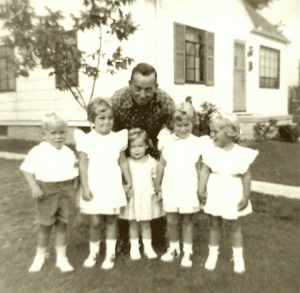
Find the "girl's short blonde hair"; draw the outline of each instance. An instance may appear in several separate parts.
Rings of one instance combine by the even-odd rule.
[[[87,107],[87,111],[88,121],[92,122],[93,124],[95,121],[95,119],[98,114],[102,112],[106,112],[108,109],[112,111],[113,115],[114,114],[111,102],[109,99],[99,98],[101,97],[96,97],[96,98],[92,100],[92,101]]]
[[[41,122],[41,126],[44,131],[47,131],[49,127],[49,124],[54,123],[62,122],[63,123],[67,126],[67,119],[64,117],[60,115],[55,112],[49,112],[51,113],[46,113],[42,118]]]
[[[229,137],[234,141],[238,141],[240,137],[241,132],[239,124],[236,115],[235,115],[231,113],[224,113],[216,112],[218,113],[213,113],[210,119],[211,124],[212,123],[217,123],[220,127],[220,128],[224,130],[225,134]]]
[[[176,121],[182,121],[183,119],[187,119],[191,121],[193,125],[195,125],[197,120],[197,117],[195,109],[190,102],[183,102],[179,104],[177,104],[175,105],[175,109],[173,113],[173,123]]]
[[[146,131],[140,128],[134,128],[130,130],[129,129],[128,136],[128,148],[129,148],[131,143],[140,138],[142,138],[144,142],[145,142],[147,147],[146,154],[150,152],[153,147],[153,145],[152,141],[149,137],[149,136]],[[129,153],[126,154],[129,155]]]

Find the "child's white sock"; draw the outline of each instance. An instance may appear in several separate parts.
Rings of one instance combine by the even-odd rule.
[[[66,250],[67,246],[66,245],[64,246],[58,246],[54,247],[56,248],[57,258],[57,260],[61,260],[59,259],[66,257]]]
[[[95,255],[97,255],[99,253],[100,245],[100,240],[98,241],[90,241],[90,254]]]
[[[57,255],[56,267],[58,267],[61,271],[62,272],[70,272],[74,270],[74,269],[70,264],[67,258],[66,254],[66,250],[67,246],[66,245],[64,246],[55,246]]]
[[[209,254],[207,260],[205,264],[205,268],[208,270],[214,270],[216,266],[218,257],[218,252],[219,246],[210,246],[209,244]]]
[[[183,246],[183,252],[186,254],[193,254],[192,245],[193,244],[184,243]]]
[[[42,256],[46,256],[47,247],[43,247],[37,246],[36,253],[36,255]]]
[[[144,250],[147,250],[148,248],[152,248],[152,239],[144,239],[143,237],[142,242],[143,240]]]
[[[109,254],[115,254],[116,240],[117,239],[109,240],[107,238],[106,243],[106,253]]]
[[[243,257],[243,247],[232,247],[233,252],[233,256],[236,257]]]
[[[175,250],[179,251],[180,249],[180,245],[179,240],[175,242],[171,242],[170,240],[170,250]]]
[[[135,238],[137,239],[130,239],[130,241],[131,249],[138,250],[139,248],[139,238]]]
[[[214,246],[210,246],[209,244],[208,248],[209,246],[209,253],[214,255],[217,254],[218,254],[219,245]]]
[[[232,247],[233,251],[234,270],[234,272],[239,273],[243,273],[245,272],[245,268],[243,256],[243,247]]]
[[[135,238],[137,239],[130,239],[131,248],[130,249],[130,256],[132,260],[137,260],[141,258],[141,257],[139,249],[139,238]]]

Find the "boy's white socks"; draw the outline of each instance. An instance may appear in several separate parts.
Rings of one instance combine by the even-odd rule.
[[[28,272],[32,273],[35,272],[39,272],[42,268],[45,262],[46,254],[47,247],[39,247],[38,245],[37,249],[36,254],[34,258],[34,260],[28,271]]]
[[[192,263],[191,256],[193,252],[192,248],[192,244],[184,243],[183,246],[183,250],[184,254],[182,259],[181,262],[181,266],[184,267],[188,268],[192,266]]]
[[[56,267],[58,267],[61,271],[62,272],[70,272],[74,270],[74,269],[70,264],[66,255],[66,250],[67,246],[66,245],[64,246],[55,246],[57,255]]]

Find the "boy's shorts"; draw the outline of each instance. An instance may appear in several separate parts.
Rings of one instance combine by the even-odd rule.
[[[71,213],[74,211],[74,203],[75,195],[76,191],[72,183],[72,179],[67,181],[57,182],[49,182],[37,181],[38,184],[43,192],[43,197],[38,199],[36,204],[37,210],[37,219],[39,224],[47,226],[53,225],[57,220],[67,224]]]

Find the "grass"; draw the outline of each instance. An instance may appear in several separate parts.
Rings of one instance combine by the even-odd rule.
[[[300,211],[300,201],[281,197],[275,197],[252,193],[252,200],[254,213],[244,219],[243,231],[244,235],[244,253],[247,271],[243,276],[236,275],[232,272],[231,251],[227,226],[224,226],[224,231],[220,248],[220,256],[215,272],[206,272],[203,266],[207,256],[208,226],[208,217],[201,212],[195,216],[195,231],[193,265],[193,269],[181,269],[179,259],[171,263],[164,263],[158,260],[148,260],[144,258],[135,262],[131,261],[128,252],[117,255],[115,267],[109,271],[99,269],[104,256],[102,253],[98,264],[93,269],[86,269],[81,266],[88,253],[88,230],[86,218],[81,218],[78,213],[69,233],[70,243],[68,247],[68,254],[70,261],[75,268],[75,272],[68,274],[61,274],[55,267],[55,254],[53,248],[53,237],[51,237],[50,257],[40,273],[28,274],[27,271],[35,254],[36,238],[35,207],[30,195],[30,191],[19,169],[20,161],[0,159],[0,176],[2,180],[0,187],[0,218],[1,222],[0,239],[1,250],[0,259],[0,292],[9,293],[49,293],[114,292],[118,293],[137,292],[149,293],[158,292],[176,292],[192,293],[196,292],[231,293],[237,292],[248,293],[269,292],[299,293],[299,280],[300,239],[299,235]],[[165,250],[165,246],[155,246],[156,251],[161,255]]]
[[[255,180],[275,183],[288,185],[295,186],[300,186],[300,170],[299,166],[300,158],[300,142],[292,143],[277,141],[268,141],[260,142],[248,141],[241,143],[248,147],[259,150],[259,154],[252,165],[251,168],[252,179]]]
[[[300,186],[300,170],[299,166],[300,158],[300,142],[294,143],[275,141],[253,142],[255,141],[243,141],[241,144],[248,147],[259,150],[259,154],[251,167],[252,179],[254,180],[270,182],[294,186]],[[39,143],[35,141],[29,141],[14,139],[0,139],[0,151],[11,152],[26,154],[34,146]],[[74,150],[74,145],[68,145]]]

